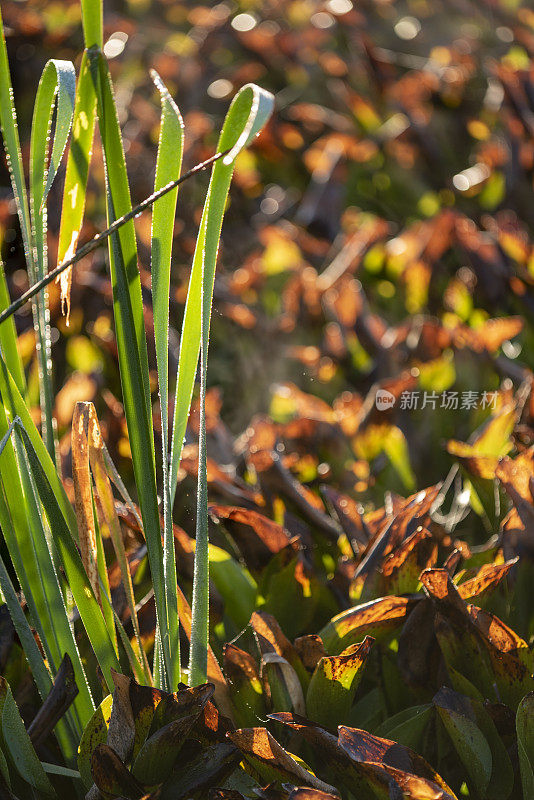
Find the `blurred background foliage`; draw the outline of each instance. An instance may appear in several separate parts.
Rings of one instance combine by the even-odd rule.
[[[534,272],[532,203],[534,88],[531,58],[534,47],[534,11],[526,4],[496,0],[484,3],[455,0],[368,2],[296,0],[216,3],[131,1],[105,4],[105,50],[114,78],[134,203],[151,193],[159,121],[157,100],[147,72],[154,66],[177,100],[187,129],[184,169],[213,153],[219,121],[238,85],[253,80],[276,94],[276,114],[254,149],[240,154],[223,235],[216,285],[209,381],[218,393],[227,440],[243,431],[254,414],[269,412],[276,423],[314,412],[294,399],[297,388],[354,417],[354,435],[360,423],[362,402],[376,383],[399,378],[398,389],[488,391],[529,381],[533,350]],[[129,451],[122,411],[111,310],[111,289],[101,250],[76,266],[70,324],[62,317],[58,290],[51,293],[57,416],[66,476],[70,475],[69,428],[76,399],[94,400],[112,453],[127,477]],[[350,446],[339,455],[336,477],[363,502],[382,503],[384,488],[401,492],[442,479],[455,460],[443,445],[449,437],[465,441],[487,413],[478,408],[401,411],[397,406],[388,459],[383,439],[349,435]],[[83,45],[78,2],[7,1],[3,7],[24,151],[38,74],[48,57],[77,59]],[[207,175],[183,186],[176,221],[171,303],[171,360],[175,356],[191,259]],[[0,231],[12,296],[22,293],[27,281],[6,167],[1,168]],[[82,240],[104,227],[105,210],[97,142]],[[39,394],[30,309],[18,315],[21,344],[35,405]],[[151,324],[149,259],[150,215],[137,219],[149,341]],[[61,189],[54,187],[50,203],[50,253],[56,251]],[[319,452],[293,468],[308,482],[318,479]],[[225,465],[233,459],[221,445],[213,458]]]

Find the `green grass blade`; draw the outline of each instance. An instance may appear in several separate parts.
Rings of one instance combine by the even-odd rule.
[[[14,318],[10,318],[0,325],[0,346],[1,350],[4,355],[7,365],[16,383],[19,392],[24,396],[26,392],[26,381],[21,359],[17,344],[17,336]],[[3,263],[0,260],[0,310],[3,310],[9,306],[11,302],[5,276]]]
[[[24,446],[32,476],[52,530],[55,544],[59,552],[72,595],[96,657],[99,663],[108,686],[112,686],[111,669],[119,670],[119,663],[101,610],[99,606],[62,512],[30,439],[22,423],[18,420],[15,430]]]
[[[274,97],[255,85],[249,84],[241,89],[233,100],[225,120],[218,145],[219,152],[229,149],[231,153],[214,165],[203,212],[194,257],[183,327],[175,407],[178,411],[173,432],[172,470],[171,477],[176,478],[189,408],[200,339],[200,416],[196,543],[194,569],[190,663],[190,681],[192,685],[203,683],[207,678],[208,641],[209,637],[209,559],[208,526],[207,469],[205,411],[207,359],[211,310],[216,263],[223,218],[236,156],[260,132],[272,113]],[[187,357],[182,366],[182,351]]]
[[[15,591],[4,562],[0,556],[0,587],[12,621],[20,641],[41,698],[45,700],[53,684],[51,675],[40,652],[27,620],[21,608]],[[4,502],[3,497],[0,502]]]
[[[233,164],[239,151],[248,145],[260,131],[272,112],[273,99],[271,94],[252,84],[243,87],[235,97],[227,115],[218,145],[218,152],[231,151],[223,160],[216,163],[213,170],[194,255],[182,330],[176,386],[171,455],[171,472],[170,479],[172,502],[175,496],[177,477],[190,408],[201,344],[201,304],[203,259],[205,247],[209,257],[215,263],[224,209],[233,171]],[[213,192],[214,207],[210,214],[210,240],[206,241],[206,232],[209,202]]]
[[[110,268],[114,302],[114,313],[121,382],[134,471],[154,588],[157,620],[161,630],[167,679],[171,680],[170,640],[167,623],[166,596],[163,571],[163,553],[157,496],[154,447],[146,338],[144,327],[141,287],[138,267],[134,224],[130,221],[109,239]],[[121,136],[107,63],[99,52],[94,57],[99,126],[105,155],[107,191],[108,224],[132,210]]]
[[[2,558],[0,556],[0,588],[4,597],[7,607],[41,698],[45,700],[53,686],[52,677],[38,647],[25,615],[21,608],[11,580]],[[68,763],[73,763],[76,755],[79,736],[69,724],[69,718],[63,718],[57,725],[55,730],[63,755]],[[3,501],[3,497],[0,493],[0,505]]]
[[[2,18],[0,12],[0,121],[7,162],[21,227],[27,265],[30,270],[33,259],[31,225],[19,139],[16,114],[13,102],[13,94]]]
[[[168,398],[168,357],[170,276],[173,236],[177,197],[177,189],[169,193],[154,204],[152,220],[151,263],[155,342],[161,413],[163,485],[164,526],[164,552],[163,569],[167,598],[167,622],[170,640],[170,659],[171,685],[174,689],[180,681],[180,666],[178,604],[176,587],[177,583],[169,473]],[[161,95],[161,123],[154,191],[179,178],[181,170],[184,138],[183,121],[176,105],[156,72],[152,71],[151,75]]]
[[[67,162],[62,207],[57,261],[58,265],[71,258],[75,253],[83,221],[89,168],[91,160],[96,116],[96,98],[88,53],[84,52],[82,59],[76,93],[69,153]],[[70,307],[70,287],[73,271],[69,269],[60,276],[62,302],[66,307],[67,325]]]
[[[104,593],[102,603],[102,611],[108,632],[118,658],[118,645],[115,627],[114,613],[112,604],[108,599],[110,596],[110,591],[108,575],[102,536],[95,503],[93,495],[93,511],[95,527],[95,532],[97,548],[97,564],[99,583],[104,589]]]
[[[34,423],[31,415],[18,389],[15,381],[9,370],[0,351],[0,396],[11,419],[19,416],[38,456],[43,469],[56,497],[62,512],[68,524],[72,536],[77,542],[77,525],[75,513],[56,470],[55,464],[52,460]]]
[[[46,65],[41,76],[35,101],[30,142],[30,207],[34,252],[34,257],[30,270],[30,277],[32,282],[42,279],[47,271],[47,226],[46,197],[54,179],[69,135],[74,105],[75,89],[75,71],[71,62],[51,60]],[[54,395],[52,381],[52,366],[50,328],[48,306],[48,292],[45,288],[37,297],[34,303],[34,319],[36,326],[43,438],[51,456],[55,459],[55,442],[53,412]],[[49,159],[48,144],[52,123],[55,108],[56,120],[52,152]]]
[[[16,439],[14,444],[10,438],[11,426],[7,427],[4,407],[0,404],[0,427],[3,437],[0,447],[0,472],[4,503],[0,503],[0,523],[19,582],[26,598],[32,622],[39,635],[48,661],[53,671],[57,670],[65,652],[69,653],[75,671],[79,694],[75,701],[74,707],[82,724],[92,712],[93,704],[84,670],[67,613],[52,555],[50,542],[45,533],[36,496],[35,488],[24,450]]]
[[[36,796],[42,798],[57,798],[56,793],[45,772],[39,760],[23,722],[9,685],[5,679],[0,678],[0,702],[2,749],[19,775],[34,789],[29,796]]]
[[[103,4],[102,0],[81,0],[82,16],[82,21],[86,48],[91,48],[93,47],[102,48],[103,44]]]

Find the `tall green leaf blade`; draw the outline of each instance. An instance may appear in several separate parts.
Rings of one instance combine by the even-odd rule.
[[[85,571],[78,551],[75,545],[62,512],[27,432],[21,422],[17,419],[16,432],[24,446],[27,456],[30,469],[52,530],[55,544],[59,552],[72,595],[96,657],[102,670],[106,684],[112,685],[111,669],[119,670],[119,663],[101,610],[94,595],[90,582]]]
[[[19,774],[38,794],[39,798],[55,798],[56,794],[39,760],[23,722],[9,686],[4,678],[0,678],[0,694],[1,726],[3,745],[3,750],[9,755],[13,765]]]
[[[12,186],[20,222],[27,264],[29,270],[32,260],[32,240],[30,216],[21,153],[16,114],[13,101],[13,96],[3,22],[0,12],[0,120],[7,162],[9,168]]]
[[[88,52],[83,53],[76,93],[69,153],[67,163],[63,196],[57,260],[58,265],[71,258],[75,253],[81,231],[85,206],[88,175],[91,160],[96,114],[96,97]],[[67,324],[70,307],[70,287],[72,276],[72,269],[67,269],[60,277],[62,303],[66,304]]]
[[[176,586],[177,582],[169,473],[168,396],[169,299],[170,295],[170,276],[173,236],[177,197],[177,189],[170,192],[154,204],[152,220],[151,261],[154,326],[161,414],[164,523],[164,544],[163,569],[167,600],[167,623],[170,639],[170,668],[172,689],[180,682],[180,667],[178,606]],[[161,95],[161,122],[154,191],[179,178],[181,170],[183,149],[184,131],[183,121],[178,108],[156,72],[152,70],[151,75]]]
[[[75,96],[75,73],[73,64],[67,61],[51,60],[45,66],[38,86],[33,115],[30,145],[30,207],[34,253],[30,271],[31,282],[42,279],[47,271],[47,226],[46,197],[55,177],[70,132]],[[38,341],[37,352],[38,358],[43,437],[50,455],[55,459],[55,442],[53,412],[53,398],[51,344],[48,305],[48,292],[45,288],[37,297],[34,303],[34,319]],[[52,151],[49,158],[48,146],[54,110],[56,108],[56,119]]]
[[[41,698],[45,700],[52,687],[52,678],[38,647],[27,620],[20,605],[8,572],[3,561],[0,556],[0,587],[12,621],[20,641]],[[3,502],[3,497],[0,502]]]
[[[19,351],[17,345],[17,337],[14,317],[11,317],[0,325],[0,346],[1,350],[4,355],[7,365],[16,383],[18,389],[21,394],[25,396],[26,388],[26,381]],[[5,275],[3,263],[0,260],[0,310],[6,309],[11,303]]]
[[[16,383],[7,366],[7,365],[0,351],[0,396],[7,412],[12,420],[19,416],[26,431],[38,456],[43,469],[56,497],[62,512],[68,524],[73,539],[77,541],[77,524],[74,510],[68,498],[61,480],[58,474],[54,463],[36,427],[29,410],[17,387]]]
[[[234,98],[226,117],[218,144],[218,152],[230,151],[224,158],[216,163],[213,169],[204,207],[195,251],[182,332],[179,368],[177,381],[171,462],[171,485],[174,490],[192,393],[199,349],[201,362],[199,457],[196,542],[193,587],[190,680],[193,685],[205,682],[207,675],[207,666],[209,626],[209,561],[207,497],[207,466],[205,412],[207,358],[212,300],[216,263],[223,218],[236,157],[242,148],[246,147],[261,130],[271,115],[274,103],[273,95],[252,84],[248,84],[241,89]]]
[[[103,44],[103,4],[102,0],[81,0],[83,30],[84,30],[85,47],[90,48],[94,47],[98,48],[102,48]]]
[[[110,268],[114,302],[114,313],[121,382],[135,478],[141,510],[154,589],[158,625],[161,630],[167,679],[171,680],[170,639],[167,624],[166,596],[163,571],[163,553],[157,496],[154,447],[146,338],[144,326],[141,287],[137,259],[135,232],[133,222],[129,220],[109,241]],[[122,141],[108,68],[101,53],[94,53],[95,74],[99,125],[105,155],[107,191],[108,224],[132,210]]]
[[[74,709],[79,716],[81,724],[90,716],[94,707],[81,659],[67,613],[52,553],[53,548],[45,532],[32,473],[24,449],[16,439],[14,449],[10,436],[14,423],[6,430],[7,426],[3,406],[0,406],[0,429],[5,432],[0,447],[0,472],[5,490],[4,503],[0,503],[0,519],[12,561],[28,604],[34,626],[38,632],[50,666],[54,671],[58,669],[64,654],[69,653],[75,672],[79,693],[74,702]],[[9,528],[9,522],[17,521],[16,527]],[[22,519],[18,513],[18,509],[23,509]]]
[[[52,688],[53,684],[52,677],[38,647],[25,615],[21,608],[16,594],[3,560],[0,557],[0,587],[16,631],[20,641],[33,677],[41,698],[45,700]],[[69,718],[64,718],[57,723],[55,731],[64,757],[68,763],[73,763],[76,756],[79,734],[71,727]]]
[[[218,152],[231,151],[224,159],[217,162],[213,169],[195,250],[183,322],[176,387],[171,455],[171,474],[170,478],[172,497],[174,501],[178,472],[197,369],[201,340],[201,300],[204,250],[206,253],[206,263],[211,260],[212,264],[206,271],[214,270],[226,200],[232,176],[235,159],[241,149],[247,146],[262,129],[271,115],[274,103],[272,95],[253,84],[248,84],[241,89],[235,97],[227,114],[218,144]],[[208,239],[206,233],[210,200],[212,204],[209,215],[210,227]]]

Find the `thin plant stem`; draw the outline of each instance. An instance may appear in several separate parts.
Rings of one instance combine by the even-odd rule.
[[[179,178],[167,184],[152,194],[126,214],[112,223],[109,227],[99,233],[91,240],[76,250],[74,256],[58,266],[34,284],[0,314],[0,325],[4,322],[53,281],[67,269],[73,266],[83,258],[95,250],[122,226],[137,216],[166,194],[187,180],[210,166],[230,151],[226,150],[215,155],[196,165],[190,170]]]

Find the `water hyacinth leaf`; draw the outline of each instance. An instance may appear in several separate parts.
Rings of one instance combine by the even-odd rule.
[[[418,753],[405,746],[388,739],[382,739],[366,731],[344,726],[339,726],[339,745],[352,761],[360,763],[373,762],[387,768],[398,770],[434,783],[449,794],[451,791],[446,783],[441,777]]]
[[[534,692],[530,692],[523,699],[519,705],[516,717],[516,726],[520,769],[523,792],[525,798],[534,796]]]
[[[499,511],[498,490],[495,480],[495,472],[499,458],[505,455],[511,447],[510,438],[516,419],[516,410],[513,405],[509,405],[493,415],[486,421],[470,443],[465,443],[453,440],[447,442],[447,449],[450,454],[456,457],[469,479],[473,509],[481,514],[481,507],[493,526],[499,522]]]
[[[407,746],[414,750],[418,750],[422,739],[435,712],[433,704],[426,704],[419,706],[413,706],[398,713],[383,722],[375,731],[378,736],[390,739]]]
[[[490,781],[493,766],[491,749],[484,735],[477,724],[475,713],[468,699],[447,688],[443,687],[435,696],[433,701],[442,722],[459,756],[478,793],[484,797]]]
[[[138,752],[132,767],[132,775],[143,784],[152,785],[161,783],[169,776],[181,748],[188,734],[199,717],[213,693],[214,685],[206,684],[195,688],[180,691],[175,695],[166,695],[157,705],[149,732],[149,736]]]
[[[268,652],[262,655],[261,671],[264,682],[268,684],[271,698],[271,707],[276,711],[293,711],[298,714],[305,715],[306,705],[302,687],[296,671],[287,660],[277,653]]]
[[[104,698],[104,699],[96,709],[84,730],[80,742],[78,750],[78,767],[83,783],[87,789],[92,785],[93,781],[91,770],[91,757],[93,752],[97,745],[106,742],[112,710],[113,697],[111,694]]]
[[[502,798],[509,798],[514,786],[514,772],[511,761],[504,743],[491,716],[481,702],[477,700],[471,700],[471,705],[474,711],[477,725],[488,743],[492,756],[492,771],[486,794],[489,800],[502,800]]]
[[[225,611],[238,629],[244,628],[248,622],[254,609],[257,590],[256,583],[246,568],[233,558],[224,550],[215,545],[209,544],[209,556],[210,574],[214,584],[225,601]]]
[[[293,638],[304,630],[308,629],[313,622],[313,618],[317,608],[321,607],[324,616],[336,610],[335,604],[329,603],[330,596],[312,570],[307,567],[304,559],[299,556],[290,559],[288,564],[283,562],[293,554],[293,546],[280,553],[279,558],[270,563],[274,568],[271,576],[266,574],[262,593],[265,597],[264,609],[278,620],[289,637]]]
[[[234,710],[233,716],[238,726],[243,727],[255,724],[258,719],[264,719],[266,712],[265,699],[263,693],[262,683],[257,663],[251,655],[231,643],[225,645],[223,658],[224,664],[224,670],[230,693]]]
[[[479,600],[495,589],[499,585],[501,581],[505,580],[512,568],[517,562],[516,558],[501,564],[486,564],[482,565],[475,576],[465,581],[458,585],[458,591],[461,597],[466,600],[471,600],[475,598]]]
[[[142,786],[135,780],[120,757],[108,744],[98,744],[93,752],[91,760],[91,769],[95,784],[103,795],[113,797],[124,796],[133,800],[140,800],[144,793]]]
[[[291,539],[283,527],[264,515],[252,509],[229,506],[210,504],[209,511],[212,518],[218,522],[222,522],[234,540],[249,568],[253,570],[261,570],[273,555],[279,553],[291,544]]]
[[[54,798],[56,794],[38,758],[25,727],[9,686],[4,678],[0,678],[0,702],[3,751],[8,754],[9,758],[19,775],[44,798]]]
[[[175,214],[178,189],[174,189],[154,204],[152,218],[151,251],[151,269],[155,343],[161,416],[164,530],[163,563],[164,580],[167,592],[167,623],[172,641],[178,641],[178,608],[176,588],[177,581],[172,516],[169,465],[168,402],[168,371],[170,274]],[[179,178],[181,170],[184,138],[184,125],[179,110],[157,73],[153,69],[151,76],[161,96],[161,118],[154,191]],[[171,686],[175,686],[180,680],[180,655],[178,647],[172,658],[172,675]]]
[[[57,260],[58,265],[74,256],[82,227],[89,169],[91,160],[96,114],[96,97],[93,78],[91,74],[91,62],[87,52],[84,52],[82,59],[76,92],[69,153],[68,155],[62,204]],[[70,308],[70,289],[72,278],[72,269],[67,269],[58,279],[60,283],[62,304],[68,325]]]
[[[309,675],[302,662],[295,648],[284,634],[277,621],[273,616],[264,612],[254,612],[251,617],[250,624],[263,660],[268,653],[275,653],[289,663],[297,675],[304,691],[308,688],[309,680]]]
[[[306,700],[307,715],[313,720],[335,730],[337,725],[347,720],[357,688],[362,678],[364,666],[374,641],[371,637],[366,637],[361,644],[351,646],[342,652],[339,656],[325,657],[320,660],[316,667],[309,685]]]
[[[337,790],[320,780],[309,770],[296,761],[292,755],[285,750],[265,728],[256,727],[249,729],[240,729],[227,733],[228,737],[241,752],[245,760],[254,773],[258,775],[263,784],[275,781],[288,782],[294,785],[304,785],[328,792]]]
[[[229,742],[219,742],[203,750],[185,765],[179,765],[165,782],[161,789],[160,800],[178,800],[189,797],[193,792],[200,794],[206,791],[215,785],[224,784],[227,777],[233,772],[240,760],[239,751]],[[211,800],[212,792],[208,795]]]
[[[419,576],[423,570],[435,563],[437,552],[437,545],[430,533],[425,529],[420,527],[399,546],[384,562],[382,569],[382,573],[386,594],[397,595],[412,593],[416,591],[419,583]]]
[[[214,692],[214,686],[208,683],[200,686],[189,688],[183,688],[175,693],[163,693],[155,708],[151,724],[148,733],[149,737],[163,727],[174,721],[193,718],[197,720],[210,701]]]
[[[327,652],[333,654],[338,654],[349,645],[354,643],[365,635],[376,637],[390,632],[401,625],[412,605],[409,599],[403,597],[387,596],[347,610],[334,617],[319,633]]]
[[[353,794],[356,789],[364,800],[370,800],[375,796],[369,788],[361,773],[355,772],[349,755],[340,747],[337,735],[311,720],[286,712],[270,714],[269,718],[287,726],[305,740],[312,748],[320,763],[328,762],[329,771],[338,786]]]
[[[241,88],[234,98],[224,122],[218,144],[218,152],[231,152],[216,163],[212,172],[198,234],[184,316],[176,391],[175,409],[171,455],[171,486],[174,491],[182,446],[190,406],[196,368],[200,350],[200,417],[196,544],[193,589],[191,646],[190,653],[190,679],[193,684],[205,681],[207,674],[209,615],[209,570],[207,468],[205,417],[206,376],[211,309],[216,263],[223,218],[236,156],[262,129],[271,115],[274,103],[274,97],[252,83]]]

